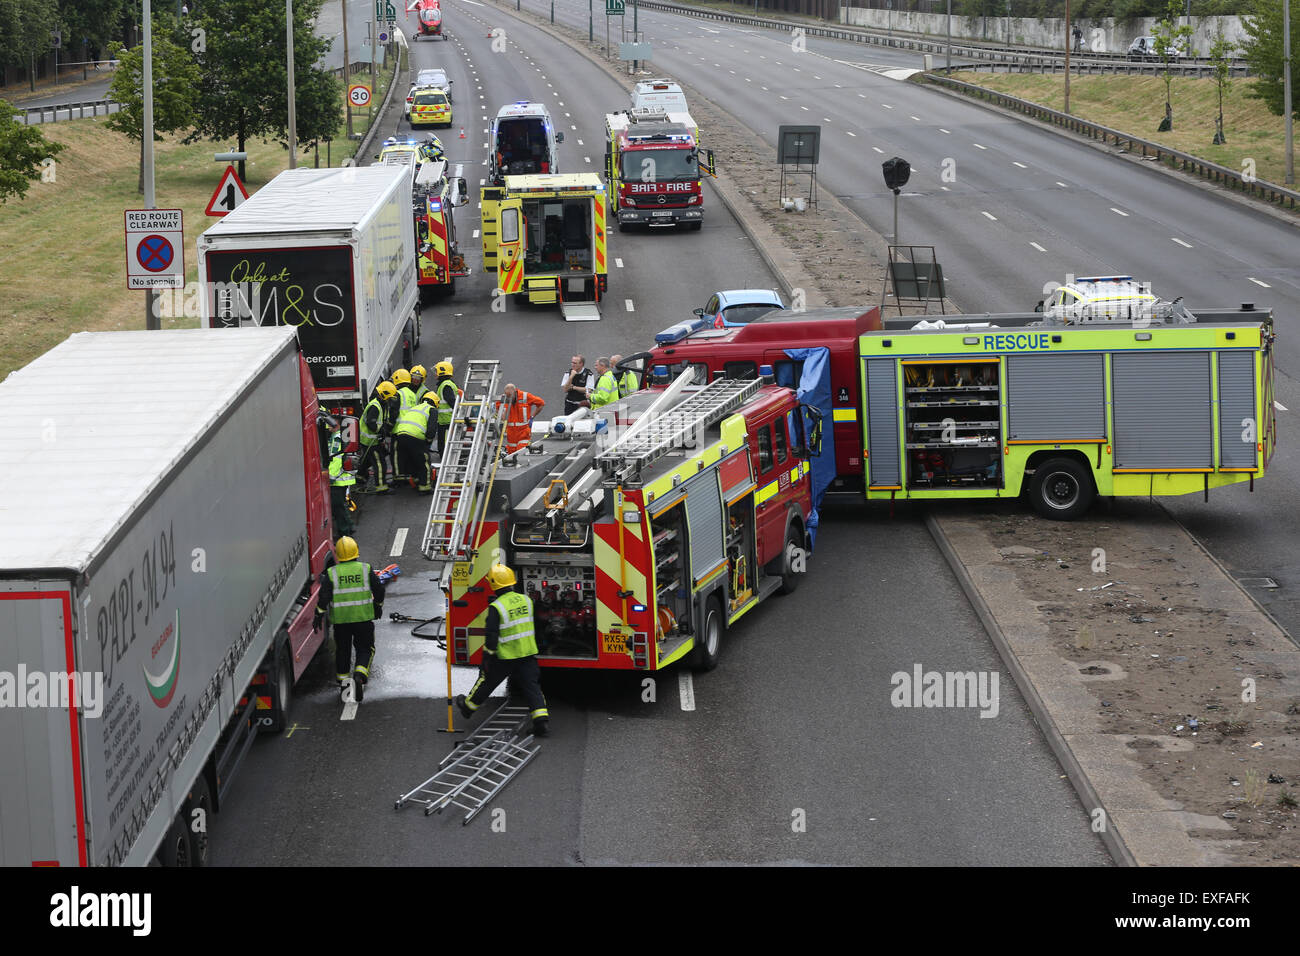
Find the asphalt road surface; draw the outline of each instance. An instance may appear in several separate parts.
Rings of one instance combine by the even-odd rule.
[[[895,863],[1106,865],[1110,861],[1007,674],[1000,673],[997,717],[982,718],[979,711],[896,708],[890,703],[892,673],[923,669],[999,672],[1001,664],[916,513],[900,507],[896,516],[856,504],[828,510],[808,575],[794,595],[770,600],[726,635],[718,669],[688,678],[684,668],[649,675],[543,672],[555,730],[537,758],[482,817],[463,827],[459,815],[425,818],[417,806],[394,811],[393,799],[430,775],[449,745],[440,651],[407,633],[409,626],[382,622],[372,688],[352,720],[343,720],[327,652],[299,685],[291,734],[258,741],[214,828],[214,861],[221,865],[696,863]],[[419,360],[501,358],[506,376],[558,406],[558,383],[573,350],[594,356],[643,347],[653,332],[684,317],[715,288],[775,285],[751,244],[725,210],[710,197],[702,232],[612,234],[610,281],[600,323],[564,323],[555,309],[510,305],[504,314],[490,311],[491,278],[479,273],[459,283],[456,297],[427,310]],[[453,39],[413,43],[412,67],[444,66],[454,81],[454,128],[438,133],[472,189],[484,173],[484,128],[499,105],[524,97],[545,101],[567,136],[560,150],[562,172],[600,167],[604,112],[623,105],[623,93],[599,71],[535,29],[512,24],[504,52],[493,52],[488,28],[500,25],[487,9],[459,3],[449,19]],[[366,498],[357,536],[364,558],[379,566],[396,561],[403,569],[384,611],[432,615],[428,566],[417,554],[429,501],[402,487],[392,496]],[[457,231],[472,263],[480,263],[473,202],[459,210]],[[291,820],[278,810],[289,792],[296,808]],[[405,131],[398,104],[388,128]],[[458,667],[457,687],[474,675]]]

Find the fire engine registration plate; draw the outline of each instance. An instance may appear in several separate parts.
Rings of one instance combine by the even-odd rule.
[[[652,216],[657,217],[669,217],[673,214],[671,210],[656,210],[652,212]]]
[[[628,647],[624,636],[616,633],[606,633],[602,635],[603,639],[603,651],[606,653],[620,653],[625,654],[629,653]]]

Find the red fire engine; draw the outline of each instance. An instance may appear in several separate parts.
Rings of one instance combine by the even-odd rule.
[[[655,109],[633,109],[607,115],[606,175],[610,188],[610,212],[617,220],[621,232],[630,224],[642,224],[652,227],[685,224],[695,231],[701,228],[703,213],[702,174],[717,176],[713,151],[699,149],[698,126],[688,113],[671,113]]]

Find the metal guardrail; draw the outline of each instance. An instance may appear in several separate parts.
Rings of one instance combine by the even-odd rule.
[[[31,116],[35,115],[39,124],[67,119],[84,118],[88,107],[91,111],[89,115],[93,118],[102,112],[104,116],[120,111],[120,104],[106,99],[89,101],[75,102],[25,108],[13,108],[14,117],[25,125],[33,125]],[[59,113],[68,114],[60,117]]]
[[[1016,48],[963,45],[954,43],[949,49],[946,41],[875,33],[841,25],[824,27],[801,22],[682,6],[657,0],[638,0],[639,6],[654,10],[740,25],[786,31],[796,28],[802,29],[805,35],[944,55],[950,49],[953,56],[1008,63],[1029,58],[1064,61],[1064,54],[1047,51],[1028,51]],[[1072,56],[1072,71],[1080,60],[1099,60],[1089,72],[1101,72],[1100,63],[1105,63],[1115,73],[1145,73],[1155,68],[1164,70],[1160,61],[1129,61],[1126,53],[1101,54],[1092,52]],[[1206,58],[1184,58],[1171,64],[1171,71],[1183,75],[1212,75],[1213,62]],[[1245,61],[1234,59],[1229,62],[1231,75],[1248,75]]]
[[[1166,146],[1016,97],[957,80],[938,73],[925,74],[926,81],[1012,109],[1048,123],[1118,146],[1126,146],[1131,151],[1140,151],[1143,158],[1150,157],[1158,161],[1276,204],[1294,209],[1300,201],[1300,191],[1254,178],[1248,178],[1241,172]]]
[[[965,70],[1014,73],[1059,73],[1064,71],[1064,57],[1060,55],[1025,54],[1018,57],[999,62],[966,64],[952,68]],[[1070,70],[1073,75],[1094,75],[1110,73],[1135,75],[1158,75],[1164,72],[1163,64],[1156,62],[1126,62],[1086,57],[1071,57]],[[1183,77],[1202,78],[1215,76],[1215,67],[1212,63],[1184,62],[1172,65],[1172,72]],[[1243,77],[1248,75],[1247,66],[1229,64],[1229,75]]]

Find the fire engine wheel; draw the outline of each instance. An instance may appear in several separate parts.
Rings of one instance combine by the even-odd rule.
[[[706,606],[703,625],[700,631],[702,637],[692,652],[691,663],[692,668],[698,671],[709,671],[715,668],[719,657],[721,640],[724,624],[720,605],[716,595],[708,599]]]
[[[1068,458],[1057,458],[1043,462],[1036,467],[1030,491],[1031,503],[1041,516],[1054,520],[1071,520],[1083,514],[1091,504],[1094,494],[1091,478],[1086,468],[1076,460]]]
[[[777,591],[783,595],[792,593],[798,585],[799,575],[794,569],[795,557],[803,547],[797,526],[792,525],[788,531],[779,567],[775,573],[779,573],[783,581]]]

